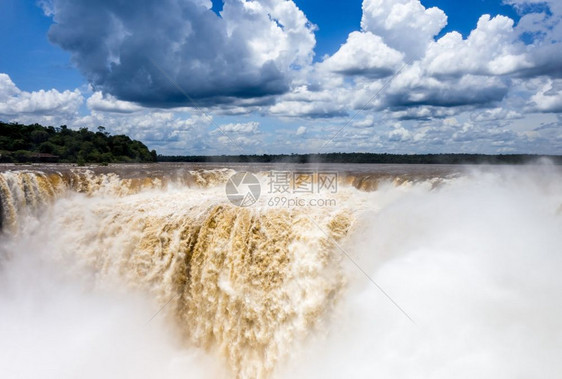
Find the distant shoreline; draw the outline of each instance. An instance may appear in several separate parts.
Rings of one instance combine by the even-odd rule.
[[[557,165],[562,165],[562,155],[509,154],[490,155],[486,154],[394,154],[362,153],[328,153],[324,154],[275,154],[251,155],[179,156],[171,156],[159,155],[157,161],[162,162],[217,163],[291,163],[295,164],[302,163],[341,163],[364,164],[527,164],[546,159]]]

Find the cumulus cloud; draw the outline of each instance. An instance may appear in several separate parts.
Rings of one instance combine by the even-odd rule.
[[[562,66],[559,64],[562,59],[562,4],[557,0],[546,0],[542,1],[532,0],[507,0],[506,2],[513,5],[518,9],[522,16],[516,29],[519,35],[526,38],[530,43],[528,47],[529,55],[532,65],[521,73],[522,76],[530,77],[543,75],[547,75],[559,78],[562,78]]]
[[[75,127],[87,127],[93,130],[99,125],[103,125],[112,134],[125,134],[134,139],[141,140],[151,149],[155,149],[161,154],[182,155],[191,154],[218,153],[223,146],[217,143],[217,138],[209,133],[210,129],[214,126],[213,118],[209,115],[199,114],[191,114],[166,110],[142,109],[141,111],[130,113],[121,113],[98,111],[93,111],[88,115],[74,119],[69,125]]]
[[[509,75],[532,66],[525,47],[514,30],[512,19],[501,16],[491,18],[487,14],[481,17],[476,27],[465,40],[457,31],[449,33],[435,41],[435,37],[446,24],[446,15],[437,8],[425,8],[419,0],[363,0],[362,30],[350,33],[347,40],[336,53],[314,67],[308,83],[294,89],[290,94],[284,95],[269,109],[272,114],[311,117],[337,117],[345,115],[346,110],[389,110],[397,117],[403,119],[427,119],[435,117],[444,117],[476,107],[481,108],[496,107],[507,95],[511,86]],[[351,80],[346,82],[334,80],[333,75],[339,75]]]
[[[29,119],[46,116],[51,116],[55,115],[60,117],[71,116],[77,113],[84,100],[82,95],[79,90],[70,91],[68,90],[61,92],[54,89],[29,92],[20,90],[13,82],[9,76],[4,73],[0,73],[0,117],[5,120],[11,120],[24,121]]]
[[[397,124],[391,131],[387,133],[387,137],[390,142],[406,142],[412,139],[413,136],[411,132],[399,124]]]
[[[447,107],[458,107],[468,105],[485,105],[502,100],[507,93],[509,88],[507,80],[501,77],[489,76],[465,75],[458,78],[449,78],[442,80],[427,75],[422,65],[416,64],[409,67],[398,75],[392,82],[387,93],[387,105],[396,107],[425,105]]]
[[[307,86],[302,86],[295,89],[290,93],[281,97],[277,103],[268,109],[269,114],[285,117],[301,117],[320,118],[339,117],[348,115],[347,107],[349,103],[348,95],[346,89],[342,88],[318,89],[312,89]]]
[[[562,112],[562,80],[552,80],[548,79],[544,85],[540,89],[536,94],[531,97],[530,101],[532,109],[542,112],[555,112],[557,113]]]
[[[113,96],[108,94],[104,95],[99,91],[94,93],[88,98],[86,102],[89,109],[96,111],[110,112],[125,113],[129,113],[141,110],[143,108],[138,105],[134,103],[119,100]]]
[[[399,107],[390,111],[391,117],[401,120],[411,120],[426,121],[454,116],[465,111],[466,106],[458,109],[451,107],[427,106],[416,106],[414,107]]]
[[[501,107],[485,110],[481,110],[477,112],[473,112],[471,115],[471,119],[476,122],[489,121],[499,121],[519,119],[523,118],[523,115],[518,111]]]
[[[374,117],[371,113],[364,118],[364,119],[356,121],[351,124],[353,127],[366,128],[368,128],[374,126],[375,120],[374,121]]]
[[[236,98],[252,98],[283,93],[289,89],[293,68],[309,64],[312,60],[315,38],[313,33],[314,27],[292,1],[278,0],[256,1],[226,0],[220,17],[211,11],[211,1],[189,0],[142,0],[134,2],[79,0],[52,0],[43,8],[53,16],[54,22],[49,31],[50,40],[72,54],[72,60],[97,91],[112,95],[120,100],[139,103],[145,106],[163,107],[205,105],[233,102]]]
[[[380,36],[388,46],[405,53],[409,60],[422,57],[427,46],[447,23],[447,15],[437,7],[426,8],[417,0],[364,0],[361,26],[364,31],[368,31]]]
[[[334,55],[325,60],[324,64],[325,68],[331,71],[348,75],[363,75],[374,78],[383,77],[390,75],[400,66],[403,59],[403,54],[387,46],[383,41],[381,37],[368,32],[351,32],[346,42]]]
[[[456,31],[448,33],[437,41],[429,44],[423,62],[428,74],[433,76],[440,75],[452,75],[457,76],[469,74],[478,75],[503,75],[515,72],[522,69],[531,67],[531,63],[526,54],[525,46],[519,39],[513,28],[514,22],[510,18],[503,16],[497,16],[491,19],[489,15],[482,15],[479,20],[477,26],[470,34],[467,39],[463,39],[462,35]]]
[[[562,75],[561,8],[556,1],[518,0],[505,0],[521,11],[522,17],[516,28],[509,17],[483,15],[467,38],[454,31],[435,39],[447,22],[446,14],[436,7],[427,8],[418,0],[363,0],[361,30],[352,32],[338,51],[321,62],[312,65],[315,28],[292,1],[278,0],[249,1],[226,0],[220,17],[213,13],[209,0],[141,0],[142,4],[126,5],[106,0],[99,2],[88,0],[42,0],[44,11],[52,15],[55,22],[49,34],[51,40],[72,53],[73,60],[97,91],[87,101],[91,110],[113,112],[136,112],[139,104],[159,108],[186,106],[209,109],[225,115],[258,112],[276,116],[317,118],[344,117],[357,109],[389,110],[400,119],[429,119],[479,109],[497,108],[513,88],[512,79]],[[533,34],[533,44],[524,43],[524,35]],[[546,104],[556,100],[551,96],[543,99],[535,98]],[[536,106],[537,111],[547,111],[552,108]]]
[[[238,152],[238,153],[249,154],[250,152],[245,150],[246,148],[259,146],[262,142],[258,139],[245,136],[219,136],[217,140],[221,145],[225,146],[230,147],[227,151]]]
[[[212,12],[210,0],[142,0],[132,3],[103,0],[40,0],[45,12],[55,20],[48,37],[67,51],[93,87],[86,102],[90,114],[79,116],[78,111],[84,100],[79,91],[20,91],[7,75],[0,75],[0,118],[36,121],[61,119],[60,123],[91,128],[105,125],[110,132],[128,134],[164,154],[195,154],[256,153],[261,147],[277,152],[318,150],[331,136],[338,133],[327,149],[402,152],[530,152],[558,152],[562,147],[562,3],[557,0],[504,0],[515,7],[522,17],[516,25],[509,17],[482,15],[466,38],[454,30],[437,38],[448,19],[441,9],[424,7],[420,0],[364,0],[360,30],[354,31],[333,55],[313,64],[314,28],[292,0],[226,0],[220,16]],[[286,122],[272,122],[277,128],[262,128],[248,113]],[[221,123],[206,114],[221,114]]]
[[[437,8],[426,8],[417,0],[364,0],[361,30],[350,33],[347,40],[336,53],[315,66],[311,71],[316,77],[287,95],[283,95],[271,109],[273,114],[311,117],[340,117],[348,109],[388,111],[398,119],[429,120],[477,110],[483,113],[482,119],[493,116],[486,113],[488,109],[522,105],[510,100],[510,105],[505,102],[511,93],[516,93],[519,81],[539,77],[557,78],[562,72],[562,25],[562,8],[557,1],[507,0],[521,12],[522,18],[516,28],[512,19],[500,15],[493,17],[483,14],[467,38],[454,31],[436,39],[437,35],[446,24],[447,16]],[[556,111],[557,96],[551,91],[546,95],[536,94],[533,100],[544,105],[528,108],[543,112]],[[332,79],[335,74],[347,79],[342,83]],[[533,36],[533,43],[524,43],[530,32]],[[323,84],[317,77],[325,78]]]
[[[221,133],[251,134],[257,134],[259,127],[259,122],[249,122],[247,123],[231,123],[222,125],[217,128],[217,132],[219,129]]]

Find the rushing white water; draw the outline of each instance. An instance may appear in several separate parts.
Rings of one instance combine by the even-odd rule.
[[[1,241],[0,296],[0,370],[2,377],[41,378],[107,377],[170,378],[372,378],[557,378],[562,370],[562,274],[562,176],[556,167],[544,165],[467,171],[463,175],[436,183],[435,178],[416,182],[378,184],[375,191],[365,192],[341,183],[335,208],[273,209],[262,203],[246,210],[227,205],[222,182],[232,172],[223,171],[204,174],[217,180],[200,179],[198,187],[182,181],[163,186],[161,177],[132,185],[115,177],[89,177],[87,190],[77,190],[76,180],[40,179],[15,180],[12,172],[3,188],[4,236]],[[24,201],[12,198],[13,211],[7,203],[7,189],[22,188]],[[43,201],[31,201],[30,188],[42,187]],[[45,182],[58,183],[55,188],[45,192]]]

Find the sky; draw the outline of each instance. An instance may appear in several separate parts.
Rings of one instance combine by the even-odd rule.
[[[165,155],[191,155],[344,152],[413,153],[507,153],[562,154],[562,3],[558,0],[478,0],[462,2],[450,0],[147,0],[127,1],[97,0],[1,0],[0,9],[0,115],[2,121],[96,129],[100,124],[113,134],[126,134]]]

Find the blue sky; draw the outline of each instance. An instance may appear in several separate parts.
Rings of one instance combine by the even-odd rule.
[[[36,122],[94,128],[103,123],[112,133],[126,133],[165,154],[191,154],[342,151],[403,152],[562,153],[561,117],[562,109],[562,22],[562,7],[554,0],[488,0],[464,2],[444,0],[323,0],[210,1],[206,0],[145,0],[117,5],[111,1],[74,0],[0,1],[0,120],[7,121]]]
[[[0,48],[4,53],[0,55],[0,70],[9,74],[21,89],[28,91],[38,90],[43,88],[73,89],[86,82],[70,62],[70,54],[48,42],[47,33],[52,22],[51,18],[46,17],[40,7],[33,1],[3,0],[0,4]]]

